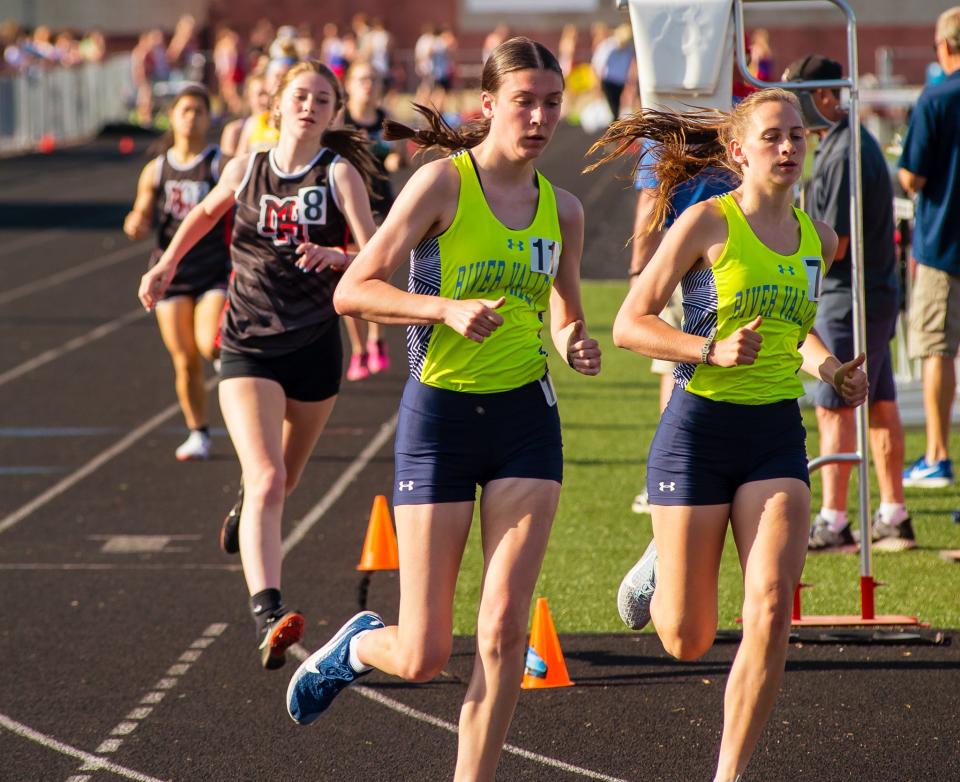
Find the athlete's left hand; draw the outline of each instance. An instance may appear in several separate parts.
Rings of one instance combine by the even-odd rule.
[[[303,272],[319,272],[329,267],[332,271],[343,271],[347,264],[347,254],[343,249],[336,247],[326,247],[307,242],[298,246],[296,250],[299,257],[295,265]]]
[[[852,360],[840,365],[833,375],[833,385],[836,390],[850,406],[855,407],[860,405],[866,400],[868,392],[868,382],[866,373],[860,368],[866,360],[866,354],[862,353]]]
[[[601,352],[597,340],[588,337],[583,320],[578,320],[574,323],[567,342],[567,362],[576,371],[586,375],[598,375],[601,368]]]

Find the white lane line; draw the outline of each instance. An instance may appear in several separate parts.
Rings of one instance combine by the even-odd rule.
[[[284,557],[298,544],[303,540],[309,531],[323,516],[365,468],[376,454],[395,433],[397,422],[397,414],[394,414],[390,419],[383,423],[376,435],[338,478],[317,504],[297,523],[283,542],[282,551]]]
[[[347,689],[405,716],[444,730],[454,734],[458,734],[458,726],[450,722],[406,705],[383,694],[368,686],[356,685]],[[604,782],[629,782],[629,781],[577,766],[509,744],[504,744],[504,751],[537,763],[590,779],[600,780]],[[295,644],[290,649],[291,654],[303,662],[310,654],[301,644]]]
[[[14,720],[4,714],[0,713],[0,726],[23,738],[33,741],[44,747],[81,760],[93,767],[89,770],[103,770],[139,782],[165,782],[165,781],[117,764],[59,741],[52,737],[34,730],[25,725]],[[81,782],[89,777],[76,776],[69,778],[75,782]]]
[[[123,720],[111,729],[109,737],[102,741],[95,751],[97,755],[116,753],[123,744],[124,738],[134,732],[153,711],[153,706],[139,706],[130,711]],[[187,673],[192,664],[184,664],[180,663],[173,666],[167,671],[165,677],[160,679],[151,690],[142,697],[140,704],[148,703],[155,704],[161,701],[166,691],[176,686],[179,677]],[[192,661],[196,661],[202,653],[196,646],[198,642],[207,642],[206,646],[222,634],[228,625],[224,623],[215,623],[208,626],[184,653],[192,656]],[[93,765],[103,760],[94,756],[95,760],[86,760],[79,770],[83,772],[96,770],[100,766]],[[77,777],[69,777],[67,782]]]
[[[104,323],[88,332],[72,339],[55,348],[50,349],[0,374],[0,386],[1,386],[65,355],[100,339],[135,321],[147,316],[147,312],[142,308],[138,308],[110,321]]]
[[[6,304],[15,300],[83,276],[90,272],[96,271],[139,256],[146,258],[147,250],[151,243],[144,241],[130,246],[63,271],[50,275],[39,280],[16,287],[0,293],[0,304]],[[135,298],[134,294],[131,290],[130,295],[131,300]]]
[[[4,255],[11,254],[25,248],[33,249],[39,244],[53,241],[67,234],[66,230],[49,230],[36,235],[22,237],[0,247],[0,256]]]
[[[158,426],[179,413],[180,407],[175,402],[139,426],[43,493],[0,520],[0,533],[5,532],[37,510],[69,489],[118,455],[126,450]],[[214,377],[205,383],[205,387],[208,391],[216,385],[218,379]]]

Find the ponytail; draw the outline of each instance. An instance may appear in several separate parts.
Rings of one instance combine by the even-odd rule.
[[[445,120],[437,109],[414,103],[413,107],[427,122],[428,128],[416,130],[393,120],[388,119],[383,122],[384,140],[404,140],[409,139],[420,148],[419,154],[432,149],[439,149],[449,152],[476,147],[488,135],[491,120],[484,118],[472,119],[455,129]]]
[[[332,150],[350,163],[359,173],[369,194],[374,198],[381,198],[376,194],[375,181],[387,179],[380,171],[377,161],[370,150],[367,136],[361,131],[350,128],[328,129],[321,135],[321,145]]]
[[[671,196],[680,184],[711,169],[723,168],[729,170],[737,180],[742,179],[741,167],[729,155],[729,142],[736,138],[742,138],[757,107],[767,102],[785,102],[794,107],[800,115],[799,101],[793,93],[779,88],[769,88],[752,93],[727,113],[712,108],[682,113],[645,109],[614,122],[597,142],[590,147],[587,154],[592,155],[612,146],[612,150],[583,170],[588,173],[631,152],[639,140],[646,139],[651,143],[641,154],[634,168],[652,170],[658,182],[655,199],[654,219],[650,230],[661,229],[670,211]],[[651,164],[643,162],[648,154],[655,158]]]

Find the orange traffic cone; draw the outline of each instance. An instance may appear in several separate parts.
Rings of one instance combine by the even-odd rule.
[[[360,562],[357,566],[358,571],[393,570],[399,569],[398,546],[385,495],[377,495],[374,501],[363,546]]]
[[[546,599],[542,597],[537,599],[532,625],[523,679],[521,685],[521,689],[534,689],[570,686],[574,684],[569,678],[562,652]]]

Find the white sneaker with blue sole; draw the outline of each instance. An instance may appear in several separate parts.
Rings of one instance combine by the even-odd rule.
[[[308,725],[317,719],[329,706],[340,691],[364,674],[354,671],[349,662],[349,643],[358,633],[384,627],[381,617],[373,612],[365,611],[357,614],[348,621],[327,644],[307,658],[295,672],[287,688],[286,699],[288,713],[295,722],[302,725]]]

